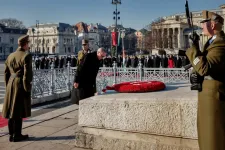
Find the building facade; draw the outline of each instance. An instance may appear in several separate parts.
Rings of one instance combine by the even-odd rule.
[[[74,55],[76,51],[77,47],[77,37],[72,26],[68,24],[64,23],[58,23],[56,24],[41,24],[28,28],[28,33],[27,33],[30,37],[30,51],[34,54],[44,54],[63,55]]]
[[[162,49],[166,50],[167,53],[176,54],[178,53],[178,50],[186,50],[189,46],[189,35],[190,35],[192,31],[187,23],[187,21],[185,13],[180,13],[171,16],[163,17],[163,21],[160,22],[152,25],[152,35],[155,39],[153,40],[155,41],[153,46],[154,48],[152,52],[153,54],[158,52],[158,49]],[[193,17],[193,24],[195,28],[195,30],[201,37],[201,45],[202,45],[206,42],[208,38],[202,34],[201,26],[200,22],[202,19],[202,11],[194,11],[193,13],[192,11]],[[225,18],[225,4],[219,7],[219,9],[209,10],[210,11],[218,14]],[[225,31],[225,26],[224,29]]]
[[[104,47],[105,48],[107,52],[109,52],[111,47],[111,32],[104,26],[98,23],[96,24],[91,24],[88,26],[89,36],[90,47],[91,49],[96,50],[100,47]]]
[[[5,60],[8,56],[11,53],[15,51],[18,47],[18,39],[19,37],[27,34],[27,29],[23,29],[8,27],[4,25],[0,24],[0,60]]]
[[[80,23],[75,24],[73,27],[75,33],[77,37],[77,46],[76,53],[78,53],[82,48],[82,41],[83,39],[88,40],[88,26],[87,24],[83,22],[78,22]]]

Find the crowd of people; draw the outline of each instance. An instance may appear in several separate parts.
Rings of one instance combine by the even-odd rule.
[[[189,60],[184,56],[166,55],[158,56],[160,55],[142,56],[126,56],[125,61],[123,61],[123,58],[120,54],[117,59],[114,57],[108,56],[102,60],[101,59],[100,67],[113,67],[113,62],[116,61],[117,65],[117,67],[122,67],[124,66],[128,68],[130,67],[133,68],[139,67],[138,66],[140,60],[144,68],[180,68],[189,64]],[[50,69],[52,64],[54,64],[54,68],[62,68],[67,67],[69,61],[71,67],[76,67],[77,65],[77,57],[75,56],[56,56],[54,57],[48,57],[36,58],[34,61],[35,66],[36,70],[43,69]]]

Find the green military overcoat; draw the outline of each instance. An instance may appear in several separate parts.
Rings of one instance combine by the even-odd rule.
[[[84,52],[84,50],[80,50],[78,53],[77,64],[77,66],[81,64],[84,60],[86,55],[91,51],[89,49],[87,53]]]
[[[6,90],[4,102],[3,106],[2,115],[5,118],[22,118],[29,117],[31,114],[31,84],[33,76],[32,67],[32,56],[23,49],[22,48],[18,48],[14,53],[10,54],[5,62],[5,82]]]
[[[198,93],[198,107],[197,118],[198,138],[200,150],[225,150],[225,36],[223,30],[217,34],[213,42],[209,45],[209,41],[205,44],[203,52],[199,51],[195,46],[187,50],[186,54],[191,62],[194,69],[199,75],[204,76],[204,80],[202,84],[202,91]]]
[[[85,55],[83,50],[81,50],[78,52],[77,65],[78,66],[83,60]]]

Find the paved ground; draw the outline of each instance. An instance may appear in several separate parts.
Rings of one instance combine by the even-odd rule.
[[[23,134],[29,134],[31,138],[27,141],[14,143],[15,142],[8,142],[8,135],[4,135],[5,132],[7,132],[7,128],[0,130],[0,131],[3,135],[0,139],[0,150],[86,150],[81,148],[76,148],[74,145],[74,141],[75,137],[74,134],[76,126],[77,128],[78,118],[78,106],[76,105],[72,105],[67,107],[60,109],[54,111],[37,117],[31,118],[30,119],[25,121],[23,125]]]
[[[0,81],[0,104],[3,103],[4,99],[5,91],[5,87],[4,82]]]

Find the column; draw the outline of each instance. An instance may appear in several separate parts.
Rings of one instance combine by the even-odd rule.
[[[173,42],[172,46],[174,50],[176,47],[176,42],[175,39],[176,41],[175,35],[176,37],[175,33],[176,35],[175,31],[177,31],[175,29],[177,28],[173,28],[172,39],[172,44]]]
[[[162,34],[161,32],[162,42],[162,48],[164,49],[165,38],[164,35],[164,28],[162,28]]]
[[[183,30],[182,28],[178,28],[178,48],[180,49],[184,48],[184,43]]]
[[[181,36],[180,38],[181,34],[181,30],[182,29],[178,28],[178,33],[177,37],[178,43],[178,49],[182,48],[181,47],[181,38],[180,40]]]
[[[167,28],[167,32],[168,44],[168,49],[170,49],[170,28]]]

